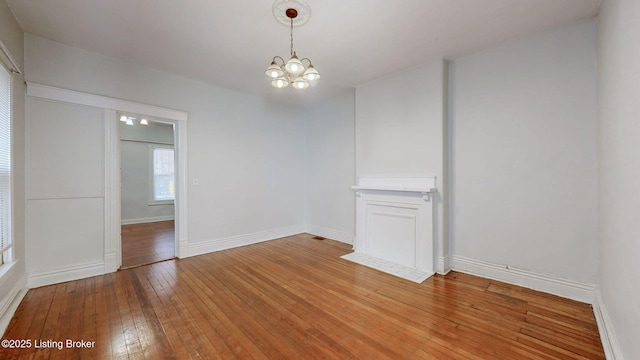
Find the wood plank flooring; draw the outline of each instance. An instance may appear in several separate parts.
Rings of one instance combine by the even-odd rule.
[[[605,359],[592,310],[589,305],[494,281],[454,272],[444,276],[436,275],[419,285],[338,258],[351,251],[349,245],[329,240],[313,240],[310,235],[303,234],[272,241],[179,260],[167,261],[120,271],[116,273],[30,290],[16,312],[3,339],[30,339],[33,345],[27,349],[0,349],[0,359],[320,359]],[[94,347],[80,349],[34,348],[33,341],[64,341],[68,340],[94,341]]]
[[[124,225],[121,227],[122,241],[122,268],[128,268],[143,265],[174,258],[175,256],[175,229],[174,221],[162,221],[159,222]]]

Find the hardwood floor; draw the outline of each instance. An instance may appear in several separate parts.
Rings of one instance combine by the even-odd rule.
[[[175,256],[175,228],[174,221],[163,221],[159,222],[125,225],[122,226],[122,268],[128,268],[143,265],[174,258]]]
[[[167,261],[120,271],[116,273],[30,290],[19,307],[3,338],[59,341],[74,340],[95,341],[94,347],[86,349],[0,349],[0,359],[24,358],[203,359],[501,359],[604,359],[591,306],[499,282],[454,272],[444,276],[436,275],[419,285],[338,258],[351,251],[350,246],[330,240],[316,241],[306,234],[272,241],[179,260]]]

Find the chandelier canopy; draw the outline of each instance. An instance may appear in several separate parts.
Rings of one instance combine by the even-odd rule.
[[[279,22],[290,26],[290,37],[291,41],[290,58],[287,62],[280,56],[275,56],[270,65],[265,72],[268,77],[272,79],[271,85],[276,88],[284,88],[291,84],[296,89],[301,90],[309,88],[309,82],[318,79],[320,76],[318,72],[313,66],[310,59],[306,58],[299,59],[293,47],[293,32],[294,22],[298,25],[304,24],[310,18],[310,9],[309,5],[300,0],[276,0],[273,6],[273,11],[274,15]],[[304,61],[308,61],[308,65],[305,68]]]

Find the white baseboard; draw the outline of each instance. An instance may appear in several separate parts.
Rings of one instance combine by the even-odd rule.
[[[99,263],[85,264],[47,271],[41,271],[33,274],[29,274],[27,278],[27,284],[29,288],[33,288],[70,281],[76,280],[99,275],[105,274],[105,264],[101,262]]]
[[[188,245],[188,256],[193,256],[243,246],[294,235],[299,234],[304,232],[304,225],[297,225],[288,227],[269,230],[253,233],[234,236],[225,238],[215,239],[205,241],[196,243],[192,243]]]
[[[354,240],[354,234],[347,232],[330,228],[315,225],[307,224],[306,227],[306,232],[315,235],[320,236],[352,245]]]
[[[122,219],[121,221],[121,225],[127,225],[136,224],[149,223],[156,222],[173,220],[175,219],[174,215],[171,215],[167,216],[161,216],[144,218],[126,219]]]
[[[445,256],[447,257],[439,257],[437,258],[436,267],[436,272],[441,275],[445,275],[449,272],[451,271],[450,260],[450,256]]]
[[[23,275],[0,301],[0,336],[1,338],[8,326],[20,303],[28,291],[27,284],[27,279],[26,275]]]
[[[623,356],[612,324],[605,305],[602,299],[600,292],[599,287],[596,287],[595,296],[595,300],[593,304],[593,309],[605,355],[607,360],[623,360]]]
[[[451,258],[451,269],[454,270],[504,282],[548,293],[562,297],[586,303],[593,304],[595,296],[595,284],[586,284],[533,272],[485,262],[453,255]]]

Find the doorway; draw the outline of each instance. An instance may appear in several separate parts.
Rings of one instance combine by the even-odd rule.
[[[120,196],[122,268],[130,268],[171,259],[176,256],[175,205],[176,192],[175,155],[175,131],[173,123],[137,114],[117,113],[118,124],[120,157]]]

